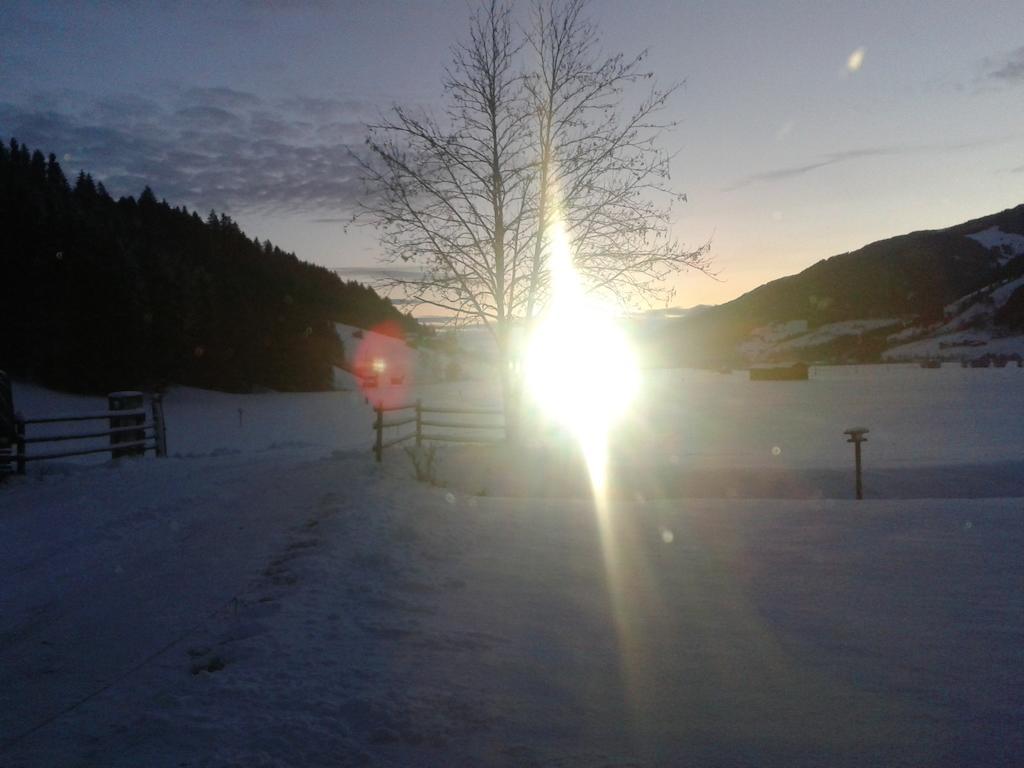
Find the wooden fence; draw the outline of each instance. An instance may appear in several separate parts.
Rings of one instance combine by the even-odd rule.
[[[150,420],[146,421],[147,413],[141,393],[113,393],[109,398],[110,410],[98,413],[26,418],[16,413],[14,417],[14,452],[0,452],[0,470],[9,469],[12,464],[18,474],[25,474],[27,464],[32,462],[110,452],[112,457],[140,455],[151,450],[159,457],[166,457],[166,434],[162,400],[159,394],[152,396],[148,413]],[[107,429],[94,431],[36,435],[29,434],[29,428],[36,425],[73,423],[89,421],[107,421]],[[29,446],[105,438],[109,439],[108,446],[72,446],[67,450],[52,450],[39,453],[30,450]]]
[[[384,449],[414,439],[417,449],[425,442],[491,443],[503,441],[506,436],[502,409],[427,406],[416,400],[414,404],[386,406],[382,404],[375,406],[375,441],[373,449],[377,463],[382,461]],[[484,423],[454,420],[450,417],[469,416],[502,417],[501,423]],[[414,430],[385,439],[384,429],[407,427],[414,424]],[[499,438],[478,434],[482,431],[502,431],[503,437]],[[385,420],[385,413],[395,413],[406,414],[390,420]],[[452,434],[450,430],[468,430],[470,434]],[[439,433],[436,429],[445,429],[450,431]],[[431,432],[424,429],[432,428]]]

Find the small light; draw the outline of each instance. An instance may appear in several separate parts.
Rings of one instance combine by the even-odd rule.
[[[372,366],[373,370],[377,373],[382,373],[386,370],[387,366],[386,361],[381,358],[376,358],[373,362]]]
[[[858,47],[848,56],[846,67],[848,71],[852,73],[860,70],[863,64],[865,53],[865,47]]]

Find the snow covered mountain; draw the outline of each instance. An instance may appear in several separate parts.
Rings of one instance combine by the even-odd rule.
[[[985,354],[1006,355],[1024,352],[1024,213],[1024,204],[1011,209],[941,230],[916,232],[873,243],[860,249],[821,261],[798,274],[772,281],[728,303],[676,320],[666,320],[652,337],[647,350],[651,362],[666,364],[729,364],[800,359],[812,362],[845,362],[936,357],[959,359]]]

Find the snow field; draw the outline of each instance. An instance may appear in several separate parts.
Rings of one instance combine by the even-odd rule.
[[[871,429],[864,447],[865,467],[963,465],[1024,459],[1024,435],[1017,425],[1024,423],[1024,401],[1018,396],[1024,384],[1024,370],[1015,368],[979,370],[949,366],[929,371],[910,365],[870,366],[813,367],[807,382],[750,382],[745,371],[723,374],[704,371],[663,371],[648,377],[632,423],[624,426],[620,442],[641,458],[661,456],[674,466],[728,469],[742,467],[783,468],[850,468],[853,451],[842,431],[858,425]]]
[[[377,466],[369,454],[371,413],[360,397],[345,394],[232,396],[177,389],[167,396],[171,457],[35,472],[0,485],[0,766],[221,766],[1012,765],[1024,759],[1020,722],[1024,707],[1024,504],[1020,498],[965,499],[960,482],[941,483],[951,467],[996,468],[1022,456],[1020,371],[865,367],[816,369],[808,382],[749,382],[744,375],[662,370],[649,376],[635,420],[621,429],[633,447],[617,458],[628,469],[647,456],[665,478],[686,472],[849,470],[852,452],[841,431],[856,424],[870,427],[866,467],[922,472],[940,498],[867,500],[619,497],[603,519],[586,499],[493,497],[500,487],[473,488],[484,450],[447,452],[462,481],[445,488],[414,483],[409,460],[396,448]],[[421,387],[416,395],[436,404],[493,405],[495,389],[479,382]]]
[[[377,471],[364,456],[338,456],[294,471],[295,489],[274,494],[280,477],[249,485],[249,513],[276,535],[231,578],[224,569],[201,590],[177,591],[175,579],[148,556],[147,592],[163,592],[145,604],[109,606],[108,619],[123,611],[133,620],[119,643],[81,633],[61,638],[53,626],[76,617],[39,615],[29,634],[55,656],[80,647],[54,674],[67,678],[75,664],[113,685],[3,753],[6,765],[212,766],[241,765],[517,766],[522,765],[1009,765],[1024,749],[1018,728],[1024,629],[1019,550],[1024,541],[1020,501],[705,501],[638,503],[614,507],[606,541],[590,503],[480,498],[413,484],[398,461]],[[148,634],[168,605],[195,607],[200,623]],[[207,547],[238,552],[210,529]],[[160,652],[137,670],[120,670],[155,648]],[[23,695],[7,713],[26,713]]]
[[[859,425],[871,429],[864,451],[866,469],[929,468],[999,464],[1024,461],[1024,401],[1018,396],[1024,385],[1024,369],[965,369],[950,363],[937,370],[925,370],[914,364],[813,367],[807,382],[750,382],[746,370],[725,374],[710,371],[678,369],[644,371],[642,387],[630,415],[613,434],[613,454],[626,466],[668,467],[677,470],[849,470],[852,466],[852,450],[843,431]],[[419,388],[423,403],[495,408],[500,402],[496,387],[485,382],[462,382]],[[564,437],[564,430],[541,418],[527,418],[526,429],[543,443],[551,436]]]

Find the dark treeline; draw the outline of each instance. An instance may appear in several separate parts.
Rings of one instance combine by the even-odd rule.
[[[235,391],[264,387],[283,390],[324,389],[331,383],[331,365],[341,363],[343,350],[333,331],[333,320],[366,328],[388,319],[413,332],[418,325],[367,286],[341,280],[330,270],[302,262],[274,245],[249,239],[229,217],[212,212],[206,217],[157,201],[148,186],[139,197],[114,199],[85,172],[70,184],[53,154],[47,158],[12,140],[0,147],[0,370],[73,391],[100,392],[129,387],[153,387],[172,382]]]

